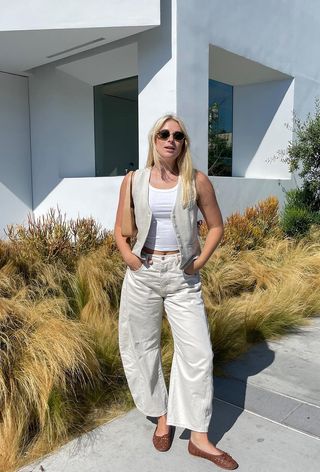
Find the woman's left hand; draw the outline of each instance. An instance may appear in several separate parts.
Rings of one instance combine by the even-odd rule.
[[[187,266],[184,270],[185,273],[189,275],[192,275],[199,271],[201,267],[197,259],[193,261],[192,262],[192,263]]]

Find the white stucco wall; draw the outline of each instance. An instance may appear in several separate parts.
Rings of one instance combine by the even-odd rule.
[[[217,199],[223,218],[224,219],[235,212],[243,212],[246,208],[254,205],[272,195],[278,198],[280,212],[283,208],[285,199],[285,190],[292,188],[292,182],[287,179],[268,179],[258,178],[260,179],[252,178],[249,179],[241,177],[215,177],[210,177],[210,178],[216,193]]]
[[[205,172],[207,168],[207,133],[208,119],[207,114],[208,49],[209,45],[216,46],[285,74],[294,78],[294,85],[279,84],[260,84],[234,88],[237,125],[235,132],[234,161],[238,163],[235,172],[248,178],[214,178],[221,196],[220,200],[224,215],[242,209],[246,205],[255,204],[264,195],[276,193],[279,177],[284,186],[296,186],[286,166],[278,161],[266,162],[266,157],[272,157],[272,153],[285,146],[292,134],[284,125],[291,122],[292,104],[297,114],[303,119],[309,111],[314,110],[314,98],[320,95],[320,77],[318,63],[312,59],[317,56],[317,45],[320,39],[320,4],[314,0],[309,1],[308,8],[297,0],[271,1],[267,3],[263,0],[248,0],[244,2],[209,0],[202,0],[201,7],[202,15],[193,13],[199,9],[199,3],[195,0],[177,0],[177,84],[177,111],[187,123],[192,142],[194,164]],[[265,135],[261,136],[263,124],[266,125],[266,103],[271,111],[271,103],[267,103],[272,87],[277,96],[283,87],[283,97],[277,107],[273,96],[274,119],[269,119],[269,127],[265,127]],[[255,131],[260,134],[260,141],[253,153],[256,137],[251,134],[245,122],[251,112],[259,113]],[[281,189],[278,197],[283,201]],[[222,200],[226,195],[226,203]],[[252,99],[249,92],[253,92]]]
[[[30,0],[26,2],[22,2],[19,0],[12,0],[8,2],[5,0],[0,0],[1,15],[0,20],[0,31],[13,30],[29,30],[77,28],[88,27],[109,27],[157,24],[159,19],[160,0],[136,0],[133,2],[130,0],[90,0],[66,0],[62,3],[58,3],[52,0]]]
[[[0,73],[0,200],[1,204],[0,219],[0,237],[5,236],[3,231],[7,224],[21,222],[26,219],[28,213],[32,208],[31,170],[28,97],[28,79],[20,76],[9,74]]]
[[[294,99],[294,82],[290,80],[280,80],[240,86],[235,86],[233,92],[233,142],[232,175],[250,178],[286,178],[290,180],[291,176],[287,165],[279,160],[271,160],[280,149],[285,149],[292,136],[293,103]]]
[[[92,216],[95,220],[105,228],[109,229],[113,229],[114,225],[120,187],[123,177],[107,177],[70,178],[61,179],[52,192],[47,195],[46,199],[41,202],[34,211],[36,217],[47,212],[49,208],[59,208],[63,214],[66,213],[68,218],[88,217]]]
[[[144,167],[147,158],[148,144],[148,134],[155,121],[161,116],[168,113],[177,113],[177,55],[176,42],[177,33],[176,0],[166,0],[161,2],[161,26],[149,31],[140,34],[138,42],[138,62],[139,84],[139,157],[140,167]]]
[[[90,56],[79,57],[75,60],[59,64],[55,67],[50,65],[36,69],[30,79],[31,127],[33,162],[33,187],[35,216],[44,213],[57,202],[63,211],[68,214],[76,214],[74,202],[84,217],[92,211],[99,218],[98,210],[94,203],[100,199],[95,194],[103,189],[101,198],[107,202],[111,212],[117,202],[118,190],[114,192],[114,178],[95,178],[94,109],[93,86],[99,84],[137,75],[137,43],[130,43]],[[109,224],[109,216],[105,208],[100,212],[100,219]],[[83,179],[79,178],[79,187],[75,185],[76,177],[86,177]],[[110,191],[107,183],[110,179]]]
[[[64,177],[94,176],[94,134],[93,111],[93,90],[91,86],[54,68],[49,67],[40,70],[30,78],[30,105],[32,160],[34,208],[38,206]]]
[[[277,194],[281,200],[283,193],[279,184],[286,186],[295,185],[284,165],[278,162],[266,163],[265,157],[284,145],[290,135],[284,124],[288,119],[293,105],[297,114],[302,118],[313,109],[315,95],[320,95],[320,76],[318,64],[313,58],[318,54],[317,48],[320,38],[320,5],[314,0],[310,0],[307,8],[298,0],[269,1],[257,0],[234,1],[202,0],[199,14],[199,2],[194,0],[161,0],[161,25],[131,38],[137,46],[135,68],[130,66],[128,71],[125,51],[99,50],[99,62],[87,54],[72,61],[64,60],[55,65],[36,69],[30,80],[35,213],[39,214],[58,203],[68,215],[76,215],[78,208],[81,215],[94,214],[97,219],[112,228],[121,178],[94,178],[94,141],[92,85],[139,73],[139,136],[140,168],[145,165],[147,150],[147,134],[155,119],[167,112],[177,112],[186,122],[191,137],[194,165],[203,171],[207,171],[207,121],[209,62],[209,44],[261,64],[294,78],[294,82],[288,81],[235,85],[235,102],[238,116],[234,132],[236,142],[235,158],[238,162],[235,172],[247,177],[213,178],[224,216],[252,204],[270,194]],[[253,124],[259,127],[254,131],[262,136],[258,144],[252,132]],[[259,115],[259,123],[250,123],[249,118],[255,113]],[[115,73],[118,59],[123,75]]]
[[[94,145],[92,85],[120,79],[139,74],[139,145],[140,167],[145,166],[147,151],[147,135],[154,121],[161,115],[168,112],[176,112],[176,52],[175,47],[176,25],[174,0],[171,10],[169,1],[164,2],[161,11],[162,24],[150,35],[146,32],[138,36],[138,44],[130,43],[100,53],[91,57],[83,57],[69,63],[58,64],[56,68],[46,66],[34,71],[34,75],[30,79],[33,160],[34,176],[34,214],[39,215],[57,204],[66,215],[84,216],[92,214],[108,228],[113,228],[119,190],[122,179],[113,177],[74,179],[70,177],[87,177],[94,176]],[[73,149],[64,143],[73,143]]]

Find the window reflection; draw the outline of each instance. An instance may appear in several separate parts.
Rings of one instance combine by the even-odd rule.
[[[210,79],[209,80],[209,118],[208,141],[208,175],[228,176],[232,176],[232,120],[233,98],[233,86]]]

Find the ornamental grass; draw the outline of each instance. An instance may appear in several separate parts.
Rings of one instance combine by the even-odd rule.
[[[10,472],[52,451],[68,441],[126,412],[134,406],[124,375],[118,347],[118,315],[121,287],[125,271],[125,266],[117,249],[112,233],[104,231],[91,219],[80,219],[70,222],[51,209],[48,215],[37,220],[30,217],[26,226],[11,226],[8,230],[8,239],[0,242],[0,457],[0,472]],[[309,318],[320,314],[320,228],[314,224],[305,237],[297,239],[284,237],[278,224],[278,201],[272,197],[241,214],[234,215],[226,221],[224,239],[201,272],[203,292],[215,356],[215,369],[221,370],[223,363],[246,351],[253,343],[274,338],[306,323]],[[168,386],[173,352],[173,342],[169,323],[164,315],[162,333],[162,360],[165,378]],[[203,239],[207,235],[205,225],[201,225],[200,234]]]

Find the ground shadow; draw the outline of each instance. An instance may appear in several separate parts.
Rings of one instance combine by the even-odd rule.
[[[225,376],[214,376],[214,390],[213,411],[209,427],[208,436],[210,441],[217,445],[223,437],[234,425],[246,406],[247,383],[249,377],[254,376],[272,364],[276,354],[269,347],[266,341],[262,341],[237,359],[229,363],[224,366]],[[190,430],[186,429],[180,434],[180,439],[189,439],[190,435]]]

